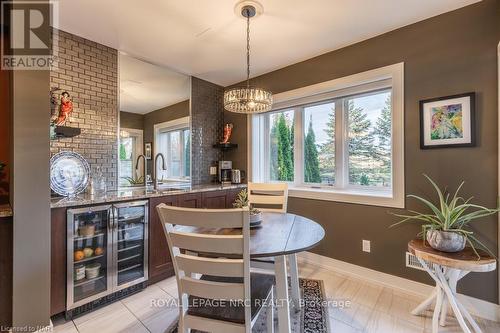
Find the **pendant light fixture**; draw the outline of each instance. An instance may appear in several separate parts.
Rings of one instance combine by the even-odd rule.
[[[253,1],[245,1],[239,3],[236,8],[241,10],[241,15],[246,18],[247,22],[247,78],[245,87],[235,88],[224,91],[224,106],[227,111],[245,114],[252,114],[271,111],[273,102],[272,93],[261,88],[253,87],[250,86],[250,19],[257,14],[257,7],[259,4]]]

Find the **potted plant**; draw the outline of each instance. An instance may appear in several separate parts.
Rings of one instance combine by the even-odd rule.
[[[237,196],[235,202],[233,203],[233,207],[236,208],[241,208],[249,206],[247,189],[243,189]],[[251,207],[251,204],[250,207],[250,224],[257,224],[262,221],[262,215],[261,211],[255,208]]]
[[[483,244],[476,238],[470,228],[470,223],[474,220],[486,217],[494,214],[498,212],[499,208],[491,209],[471,203],[472,197],[466,200],[458,195],[464,183],[463,181],[451,197],[449,192],[443,192],[429,176],[423,174],[433,186],[439,198],[439,203],[437,205],[426,199],[415,195],[409,195],[407,196],[416,199],[429,208],[431,212],[425,213],[410,210],[411,215],[396,214],[392,214],[403,219],[402,220],[390,226],[392,227],[409,222],[417,222],[422,224],[422,231],[418,234],[423,237],[424,242],[427,240],[431,247],[437,250],[445,252],[457,252],[463,250],[467,242],[479,258],[476,246],[481,247],[493,256],[495,255]]]
[[[137,178],[126,176],[128,177],[120,177],[123,179],[129,182],[129,186],[138,186],[143,185],[144,181],[144,178],[141,176]]]

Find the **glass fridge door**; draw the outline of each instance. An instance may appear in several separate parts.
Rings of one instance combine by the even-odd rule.
[[[68,220],[67,233],[68,231],[67,278],[68,282],[67,303],[69,309],[89,302],[103,296],[112,289],[111,281],[112,265],[112,228],[111,205],[92,207],[80,209],[72,209],[68,210]]]
[[[118,289],[125,288],[133,284],[138,283],[147,279],[147,275],[148,255],[147,250],[148,244],[147,240],[148,236],[148,201],[140,201],[115,205],[114,211],[115,223],[115,241],[116,275],[116,285]]]

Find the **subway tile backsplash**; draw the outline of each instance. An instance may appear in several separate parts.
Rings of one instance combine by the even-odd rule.
[[[51,141],[51,155],[63,151],[73,151],[79,153],[89,162],[92,167],[100,166],[107,181],[108,189],[112,190],[117,188],[118,166],[117,167],[118,114],[118,52],[114,49],[60,30],[53,34],[53,42],[59,45],[59,68],[50,72],[50,89],[61,88],[56,92],[57,106],[52,110],[53,115],[57,115],[60,99],[60,93],[67,90],[72,98],[74,109],[67,126],[81,128],[82,134],[73,138],[64,138]]]
[[[195,185],[210,183],[212,178],[209,173],[209,167],[222,158],[221,150],[213,148],[214,144],[221,140],[222,136],[223,120],[223,96],[224,88],[215,84],[202,80],[198,78],[192,77],[191,113],[192,121],[192,183]]]

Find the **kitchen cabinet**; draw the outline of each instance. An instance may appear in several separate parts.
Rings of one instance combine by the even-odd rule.
[[[180,195],[178,197],[178,205],[179,207],[192,208],[202,208],[202,193],[190,193],[186,194]]]
[[[228,206],[226,205],[227,197],[227,191],[223,190],[219,191],[202,192],[202,208],[215,209],[224,209]]]
[[[242,188],[237,188],[239,189],[232,189],[225,191],[227,192],[226,199],[226,208],[233,208],[233,204],[236,199],[237,195],[241,192]]]
[[[67,240],[66,217],[66,208],[57,208],[51,210],[51,316],[65,311],[66,307],[66,244]]]
[[[149,284],[153,284],[175,274],[173,265],[162,225],[158,214],[156,210],[157,206],[163,203],[167,205],[178,206],[178,202],[179,196],[165,196],[167,197],[150,198],[150,217],[149,240]]]
[[[148,236],[149,240],[148,251],[148,284],[154,284],[164,279],[175,275],[172,261],[163,229],[156,208],[159,204],[164,203],[168,205],[191,208],[232,208],[232,204],[241,189],[230,189],[226,190],[221,190],[181,194],[150,198],[149,201],[149,230]],[[50,212],[52,213],[51,236],[51,316],[66,311],[67,255],[67,208],[55,208]],[[5,238],[8,240],[12,238]]]
[[[13,261],[12,263],[13,255],[13,245],[12,241],[13,237],[13,228],[12,217],[2,217],[0,220],[0,301],[0,326],[10,327],[12,323],[12,287]]]

